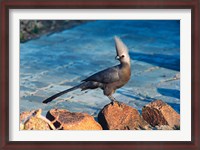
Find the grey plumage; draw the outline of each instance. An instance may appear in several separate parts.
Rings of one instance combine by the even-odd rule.
[[[112,95],[115,91],[117,89],[121,87],[126,84],[129,80],[131,75],[131,71],[130,58],[128,53],[128,49],[124,43],[119,38],[115,36],[115,44],[117,56],[116,57],[120,62],[120,64],[116,66],[111,67],[94,74],[91,76],[83,80],[82,79],[82,83],[76,86],[69,89],[65,90],[50,97],[43,101],[43,103],[47,103],[60,96],[71,91],[81,88],[79,89],[83,90],[92,89],[101,88],[106,96],[112,101],[115,101],[115,99]]]

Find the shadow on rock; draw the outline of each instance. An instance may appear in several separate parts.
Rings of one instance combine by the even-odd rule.
[[[169,89],[161,88],[157,88],[157,91],[161,94],[165,96],[169,96],[172,97],[179,99],[180,99],[180,91],[175,89]]]
[[[180,57],[168,55],[156,54],[147,54],[134,52],[130,52],[130,55],[131,59],[145,62],[161,67],[173,70],[180,71]]]

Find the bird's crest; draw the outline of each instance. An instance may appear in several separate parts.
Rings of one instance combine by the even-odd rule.
[[[120,61],[122,62],[128,62],[129,63],[130,62],[130,58],[128,52],[128,48],[127,47],[122,41],[119,37],[116,36],[114,37],[115,41],[116,52],[118,57],[125,56],[123,60]]]
[[[116,51],[118,56],[120,56],[124,54],[127,54],[128,56],[128,48],[127,47],[122,41],[119,37],[116,36],[114,37],[115,41]]]

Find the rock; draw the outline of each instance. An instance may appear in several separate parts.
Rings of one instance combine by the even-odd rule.
[[[99,123],[96,122],[93,117],[88,114],[84,113],[74,113],[67,111],[69,110],[61,109],[52,109],[47,113],[46,117],[54,124],[57,129],[72,130],[102,130],[102,128]]]
[[[81,24],[90,21],[88,20],[81,20],[83,21],[75,20],[20,20],[20,42],[26,42],[28,40],[32,39],[37,38],[45,34],[50,34],[48,33],[56,32],[71,28]]]
[[[30,116],[35,110],[33,111],[27,111],[20,113],[20,122],[24,121],[24,120]]]
[[[111,103],[105,106],[100,112],[98,116],[98,120],[101,125],[102,125],[103,129],[108,130],[136,130],[147,129],[151,129],[149,124],[141,117],[139,113],[136,109],[129,106],[123,103],[115,102],[113,104]]]
[[[24,128],[24,124],[29,118],[33,112],[34,111],[25,111],[27,112],[22,112],[20,115],[20,130],[24,130],[25,126]]]
[[[42,110],[40,108],[39,110],[35,110],[27,112],[22,112],[20,115],[20,130],[50,130],[50,125],[54,130],[55,128],[55,127],[48,123],[52,123],[50,121],[45,118],[45,117],[41,115]]]
[[[159,126],[155,126],[155,128],[153,129],[158,130],[173,130],[173,128],[168,125],[163,125]]]
[[[156,126],[167,125],[172,128],[175,129],[179,129],[180,127],[180,115],[170,106],[161,100],[157,100],[150,103],[143,107],[142,111],[142,115],[145,120],[152,126],[154,127]]]

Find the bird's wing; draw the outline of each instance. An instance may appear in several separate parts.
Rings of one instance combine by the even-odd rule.
[[[81,81],[94,81],[102,83],[111,83],[119,80],[119,76],[118,72],[119,70],[118,66],[114,66],[114,67],[109,68],[94,74],[91,76]]]

